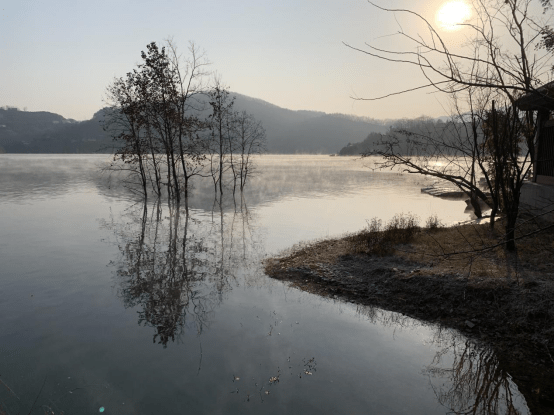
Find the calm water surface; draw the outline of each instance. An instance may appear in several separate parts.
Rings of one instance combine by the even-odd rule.
[[[469,219],[464,202],[438,199],[419,192],[425,181],[418,177],[389,172],[376,173],[364,167],[367,161],[323,156],[265,156],[259,160],[259,176],[253,179],[244,196],[214,202],[210,184],[197,181],[188,210],[153,201],[145,205],[137,201],[114,180],[110,182],[97,173],[106,156],[0,155],[0,317],[0,413],[15,413],[389,413],[506,412],[510,404],[520,413],[528,412],[524,399],[494,355],[457,334],[393,313],[322,298],[296,290],[263,275],[261,260],[301,242],[356,231],[374,216],[388,221],[395,213],[411,212],[423,219],[435,213],[447,224]]]

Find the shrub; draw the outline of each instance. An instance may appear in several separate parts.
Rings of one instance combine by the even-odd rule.
[[[444,225],[440,220],[437,215],[438,214],[434,214],[429,217],[426,221],[426,228],[433,231],[444,227]]]
[[[364,252],[370,254],[386,255],[392,253],[395,245],[409,243],[419,230],[419,220],[414,214],[397,214],[383,227],[381,219],[374,218],[367,222],[367,228],[358,234],[352,237],[352,242],[358,252]]]

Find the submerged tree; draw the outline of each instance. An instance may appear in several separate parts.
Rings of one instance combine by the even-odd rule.
[[[144,195],[148,194],[146,186],[148,178],[156,193],[160,196],[162,185],[166,186],[168,194],[179,201],[183,186],[186,198],[188,194],[190,178],[199,173],[203,158],[200,147],[197,142],[197,131],[205,127],[199,115],[203,107],[198,97],[205,90],[204,79],[207,74],[203,69],[208,63],[193,43],[189,48],[191,57],[187,60],[183,60],[173,42],[167,40],[168,54],[165,46],[160,49],[154,41],[147,46],[147,51],[141,53],[142,63],[124,78],[116,78],[108,89],[107,100],[110,107],[105,127],[117,141],[122,141],[126,144],[116,152],[115,159],[134,165],[138,163],[141,174]]]
[[[265,150],[266,136],[265,130],[259,121],[257,121],[250,115],[245,112],[235,114],[234,125],[234,129],[236,137],[236,144],[238,157],[235,162],[236,168],[234,168],[234,182],[236,186],[237,176],[240,182],[240,189],[243,189],[247,180],[255,171],[255,166],[253,162],[254,156],[262,154]]]
[[[149,172],[145,157],[147,150],[145,141],[146,137],[142,134],[143,120],[141,116],[141,103],[140,94],[134,83],[135,74],[128,74],[127,79],[116,79],[108,89],[108,99],[114,103],[105,113],[104,129],[110,132],[119,145],[109,169],[131,172],[130,178],[138,177],[142,193],[146,197]],[[123,166],[117,165],[117,159],[123,162]]]
[[[219,186],[220,193],[223,193],[223,181],[224,167],[226,167],[226,161],[228,156],[232,159],[233,141],[232,130],[234,97],[230,97],[228,89],[222,85],[220,81],[216,78],[214,87],[207,93],[212,111],[209,117],[210,121],[211,133],[209,137],[211,140],[207,147],[211,157],[211,172],[215,187]]]
[[[190,181],[193,176],[212,176],[215,189],[222,193],[224,188],[224,175],[231,171],[234,191],[238,182],[242,189],[248,175],[252,170],[252,155],[262,153],[265,136],[260,124],[255,122],[251,116],[240,116],[233,112],[234,98],[230,97],[229,90],[218,81],[212,86],[207,85],[206,59],[192,43],[189,48],[189,59],[184,59],[173,42],[169,39],[161,49],[154,41],[147,46],[147,50],[141,53],[142,62],[124,78],[116,78],[108,88],[107,99],[109,106],[104,127],[121,146],[116,152],[110,170],[128,170],[140,183],[142,194],[146,197],[150,186],[159,198],[164,187],[169,197],[179,201],[183,192],[186,201],[190,187]]]
[[[261,123],[255,120],[253,116],[246,113],[233,111],[234,101],[228,90],[220,81],[216,80],[213,87],[208,93],[209,101],[212,111],[208,118],[210,123],[210,134],[207,138],[205,148],[210,160],[210,169],[215,189],[219,188],[221,194],[223,190],[223,183],[224,175],[228,172],[232,178],[233,194],[238,184],[242,192],[248,178],[254,171],[253,155],[261,155],[265,150],[266,135]]]

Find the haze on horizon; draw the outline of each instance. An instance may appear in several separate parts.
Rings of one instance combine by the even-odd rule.
[[[381,119],[445,115],[444,100],[430,88],[377,101],[354,101],[351,96],[375,97],[418,86],[425,81],[414,68],[378,60],[346,47],[343,42],[362,49],[367,41],[390,49],[397,45],[399,25],[405,30],[420,31],[414,20],[381,11],[364,0],[284,1],[276,2],[248,0],[169,1],[155,3],[146,1],[90,2],[55,1],[49,2],[3,2],[0,32],[0,89],[2,96],[0,104],[25,108],[29,111],[48,111],[78,120],[90,119],[104,104],[102,100],[106,88],[114,77],[121,77],[134,68],[147,44],[153,41],[160,43],[170,36],[184,53],[190,40],[204,50],[213,67],[232,91],[264,100],[284,108],[350,114]],[[443,36],[454,46],[464,42],[464,30],[452,30],[437,21],[441,9],[446,3],[464,2],[449,0],[376,0],[377,4],[389,7],[408,8],[421,14],[437,25]],[[459,5],[451,10],[464,12]]]

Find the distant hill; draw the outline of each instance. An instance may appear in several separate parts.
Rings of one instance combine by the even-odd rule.
[[[282,108],[265,101],[235,93],[231,94],[236,97],[234,109],[238,111],[245,111],[261,122],[267,133],[267,148],[270,153],[336,153],[349,142],[358,141],[372,132],[385,133],[389,128],[371,119],[341,114],[330,114],[313,111],[295,111]],[[100,123],[102,110],[96,113],[91,120],[79,122],[65,118],[57,114],[45,112],[27,112],[12,108],[0,108],[0,152],[17,153],[80,153],[111,152],[114,143],[103,131]]]
[[[47,112],[31,112],[23,111],[13,108],[0,108],[0,152],[15,153],[94,153],[104,148],[113,146],[112,140],[106,136],[97,117],[98,113],[90,120],[79,122],[72,119],[66,119],[60,115]]]
[[[267,133],[268,151],[272,153],[321,153],[325,154],[336,153],[349,142],[358,141],[371,132],[386,132],[389,128],[370,119],[341,114],[330,114],[313,111],[295,111],[282,108],[261,100],[235,93],[236,98],[235,109],[245,111],[253,115],[256,119],[261,121]]]
[[[48,134],[59,130],[65,125],[74,123],[75,121],[70,119],[66,119],[60,115],[48,112],[33,112],[21,111],[16,108],[10,107],[0,108],[0,151],[15,152],[25,152],[30,142],[37,136],[43,134]]]
[[[339,156],[358,156],[364,153],[374,150],[376,143],[380,142],[383,138],[382,134],[373,132],[368,134],[366,138],[361,142],[349,143],[338,152]]]
[[[370,132],[363,141],[357,142],[350,142],[337,153],[342,156],[358,155],[378,150],[383,148],[381,142],[390,142],[393,137],[398,146],[394,149],[401,154],[408,154],[411,147],[410,141],[418,137],[426,137],[433,138],[439,141],[446,140],[455,136],[464,134],[465,130],[459,121],[454,121],[450,118],[446,117],[431,118],[427,117],[421,117],[414,119],[401,119],[393,121],[385,133],[375,132]],[[409,132],[415,135],[410,137],[402,132]],[[432,146],[429,151],[425,151],[426,155],[433,151]],[[419,150],[420,152],[424,149],[420,146]]]

